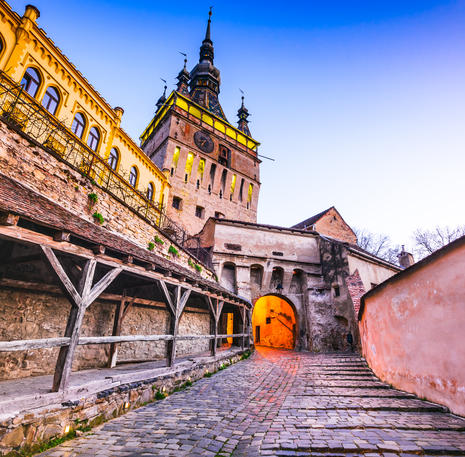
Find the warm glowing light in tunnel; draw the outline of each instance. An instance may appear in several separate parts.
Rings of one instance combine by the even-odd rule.
[[[280,348],[294,349],[295,345],[296,327],[296,319],[294,311],[290,304],[278,296],[263,296],[255,304],[252,317],[252,324],[255,344]]]

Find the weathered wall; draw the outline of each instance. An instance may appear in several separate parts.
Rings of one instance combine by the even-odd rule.
[[[0,341],[59,337],[63,336],[70,307],[68,300],[61,296],[21,290],[3,289],[0,293]],[[0,380],[48,374],[53,374],[59,348],[0,353]],[[169,315],[162,303],[159,310],[132,306],[129,310],[122,325],[121,335],[142,334],[168,334]],[[86,312],[82,329],[82,336],[106,336],[111,335],[116,306],[108,302],[94,302]],[[118,362],[137,361],[165,358],[166,342],[135,342],[120,344],[118,350]],[[78,346],[72,370],[79,370],[105,366],[108,360],[109,344]],[[209,334],[209,313],[191,308],[187,308],[181,318],[179,334]],[[192,340],[177,342],[177,355],[195,354],[208,351],[208,340]]]
[[[383,282],[398,272],[398,268],[390,267],[364,259],[349,253],[348,258],[349,269],[351,276],[357,269],[366,291],[370,290],[373,287]]]
[[[315,224],[315,229],[317,232],[330,237],[353,244],[357,244],[357,239],[354,233],[350,227],[342,218],[337,211],[332,207],[328,212],[321,217]]]
[[[463,333],[465,326],[465,291],[463,285],[463,273],[465,269],[465,241],[462,237],[460,242],[401,273],[383,286],[373,290],[364,297],[365,305],[360,324],[363,352],[370,366],[377,376],[399,388],[447,406],[455,413],[465,416],[465,347]]]
[[[179,247],[179,257],[167,253],[171,242],[154,227],[138,216],[130,209],[84,177],[78,172],[39,147],[33,145],[26,139],[9,129],[4,123],[0,122],[0,167],[1,173],[5,174],[50,199],[84,219],[94,222],[92,215],[95,211],[101,213],[105,220],[103,227],[108,230],[133,242],[146,249],[149,243],[156,235],[166,242],[162,245],[155,243],[154,253],[164,257],[206,278],[212,279],[214,274],[205,268],[199,273],[188,263],[189,255]],[[89,193],[97,193],[98,200],[95,205],[90,206],[88,197]]]

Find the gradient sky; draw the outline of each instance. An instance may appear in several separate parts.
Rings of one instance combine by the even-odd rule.
[[[465,125],[465,1],[346,1],[336,1],[254,2],[215,2],[211,36],[215,47],[215,65],[221,70],[222,82],[220,100],[230,122],[235,123],[241,88],[246,92],[246,105],[252,114],[250,127],[254,137],[262,143],[259,153],[275,158],[274,162],[264,160],[261,169],[261,188],[258,222],[290,226],[334,204],[350,225],[390,235],[395,243],[411,244],[411,232],[417,228],[431,228],[438,224],[454,226],[464,223]],[[189,70],[196,64],[211,1],[103,1],[75,0],[59,1],[33,0],[41,12],[39,24],[112,106],[122,106],[125,110],[122,125],[136,140],[153,115],[155,103],[162,91],[161,77],[167,79],[171,90],[182,64],[181,51],[189,53]],[[22,14],[27,1],[9,1],[13,9]]]

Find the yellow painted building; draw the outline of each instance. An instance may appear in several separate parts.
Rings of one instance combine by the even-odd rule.
[[[167,200],[170,187],[166,177],[120,126],[123,109],[119,107],[112,108],[37,24],[40,13],[34,6],[28,5],[22,17],[15,13],[6,2],[0,0],[0,70],[15,83],[23,85],[23,97],[30,97],[39,103],[57,120],[61,121],[70,132],[106,161],[115,172],[126,180],[137,192],[155,204],[163,205]]]

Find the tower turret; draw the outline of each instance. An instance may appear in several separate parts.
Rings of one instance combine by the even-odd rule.
[[[166,83],[164,87],[164,91],[163,93],[158,100],[156,104],[157,109],[157,113],[159,111],[162,106],[163,106],[166,101],[166,91],[167,87]]]
[[[248,124],[248,118],[250,114],[244,104],[244,96],[242,96],[242,103],[237,115],[239,119],[238,123],[238,127],[242,132],[251,137],[251,135]]]
[[[177,85],[177,91],[184,95],[189,95],[189,91],[188,86],[190,78],[190,74],[186,68],[187,64],[187,58],[185,58],[184,61],[184,66],[183,68],[179,73],[177,77],[178,82]]]

